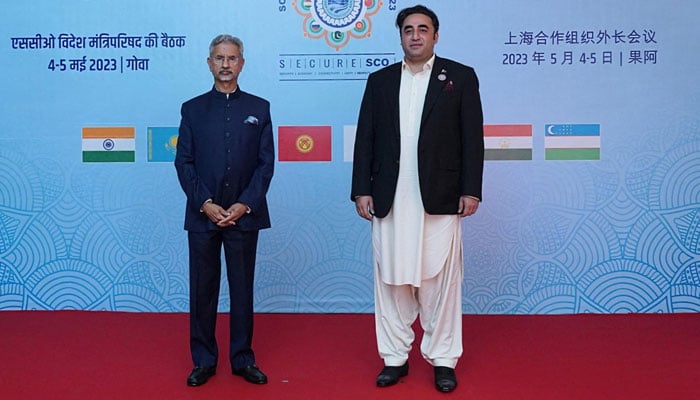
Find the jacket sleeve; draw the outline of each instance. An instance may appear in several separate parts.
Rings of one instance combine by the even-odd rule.
[[[353,158],[352,184],[350,198],[353,202],[357,196],[364,195],[371,195],[371,173],[374,141],[373,134],[373,93],[372,76],[370,76],[367,82],[361,104],[356,131]]]
[[[256,165],[252,176],[248,184],[244,189],[238,199],[238,201],[248,205],[253,212],[260,210],[266,200],[266,195],[268,191],[274,171],[274,159],[275,155],[272,124],[269,109],[269,104],[266,104],[265,117],[262,119],[263,125],[260,131],[259,144],[257,148]]]
[[[461,110],[462,150],[462,195],[467,195],[482,199],[482,182],[484,158],[483,115],[479,91],[479,83],[476,74],[472,68],[469,68],[462,95]]]
[[[194,161],[193,136],[190,121],[188,117],[186,105],[183,104],[181,111],[181,120],[177,145],[175,161],[175,165],[179,182],[190,204],[200,208],[206,200],[213,198],[213,195],[198,176]]]

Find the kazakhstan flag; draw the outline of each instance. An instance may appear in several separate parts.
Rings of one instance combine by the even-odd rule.
[[[174,162],[178,136],[178,127],[148,127],[148,162]]]

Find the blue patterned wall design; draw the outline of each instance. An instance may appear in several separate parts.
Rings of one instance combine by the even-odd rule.
[[[607,149],[612,159],[587,164],[583,167],[562,164],[533,173],[535,180],[513,183],[507,187],[491,187],[496,192],[487,197],[500,199],[494,210],[486,202],[488,216],[481,215],[478,223],[467,225],[474,235],[465,234],[465,261],[466,269],[464,311],[471,313],[514,313],[531,314],[659,312],[691,312],[700,310],[700,137],[698,119],[690,114],[682,116],[677,132],[665,126],[661,132],[668,142],[639,141],[623,147]]]
[[[584,165],[558,165],[555,173],[547,166],[529,182],[506,186],[490,186],[479,216],[464,222],[465,270],[463,310],[468,313],[497,313],[550,314],[561,313],[688,312],[700,309],[700,134],[685,131],[677,144],[661,153],[639,152],[629,158],[621,148],[617,159]],[[0,155],[2,206],[0,210],[0,309],[73,309],[135,311],[186,311],[187,302],[186,248],[178,211],[183,199],[173,199],[167,213],[146,204],[133,203],[135,198],[159,197],[159,193],[173,192],[173,183],[136,185],[110,172],[67,170],[54,160],[32,158],[19,152],[2,149]],[[371,312],[372,304],[368,225],[356,220],[344,198],[327,199],[320,204],[309,203],[302,193],[324,190],[277,182],[272,208],[276,211],[275,228],[262,232],[256,288],[256,309],[274,312]],[[224,289],[222,309],[227,308],[227,294]],[[284,204],[301,205],[293,211]],[[527,212],[517,212],[518,202]],[[498,166],[488,163],[487,172]]]
[[[188,310],[187,241],[183,230],[184,200],[171,163],[147,163],[146,129],[151,126],[178,126],[179,103],[211,87],[202,51],[219,26],[240,26],[248,57],[241,86],[271,100],[274,125],[333,125],[333,162],[277,164],[269,198],[273,228],[261,232],[256,275],[255,305],[258,312],[373,312],[370,225],[356,216],[349,198],[351,163],[343,161],[343,129],[355,123],[364,81],[292,84],[275,80],[278,53],[292,49],[329,53],[326,43],[303,38],[301,16],[277,9],[277,2],[263,5],[231,0],[220,15],[211,15],[212,2],[185,4],[163,13],[158,1],[125,0],[124,14],[94,26],[102,12],[98,4],[73,5],[80,11],[44,0],[7,7],[17,20],[0,28],[2,43],[0,73],[9,96],[0,112],[0,310],[86,310],[183,312]],[[690,1],[672,11],[657,1],[609,3],[599,0],[575,7],[553,1],[534,6],[513,0],[469,4],[450,0],[430,5],[442,16],[438,53],[475,66],[481,81],[486,123],[527,123],[533,125],[533,161],[487,161],[485,170],[484,201],[476,215],[463,221],[465,265],[463,312],[479,314],[645,313],[700,312],[700,139],[698,54],[688,54],[683,38],[696,30],[694,18],[700,6]],[[587,66],[552,69],[505,67],[500,64],[504,38],[512,28],[553,29],[564,19],[582,27],[639,27],[658,31],[662,57],[658,65],[602,70]],[[8,38],[52,32],[144,32],[157,28],[188,37],[185,50],[151,52],[151,71],[129,76],[45,72],[47,53],[13,51]],[[544,161],[544,125],[561,122],[601,124],[601,159],[596,161]],[[136,163],[86,165],[80,158],[80,128],[89,125],[136,126]],[[391,13],[386,4],[373,18],[372,39],[352,40],[342,49],[329,52],[400,51]],[[250,24],[262,15],[270,18],[270,26],[285,27],[285,36]],[[42,90],[29,90],[36,76],[51,84]],[[229,309],[226,284],[222,285],[220,311]],[[479,22],[492,15],[499,15],[488,28]],[[36,112],[48,97],[54,107]],[[217,25],[214,33],[200,27]]]

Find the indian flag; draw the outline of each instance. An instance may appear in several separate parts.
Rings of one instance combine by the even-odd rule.
[[[532,136],[532,125],[528,124],[514,124],[500,125],[496,124],[494,125],[484,125],[484,134],[485,160],[532,160],[533,139]]]
[[[545,127],[545,160],[600,160],[600,149],[601,145],[600,136],[600,124],[547,124]]]
[[[135,162],[135,129],[132,127],[82,127],[82,152],[83,162]]]

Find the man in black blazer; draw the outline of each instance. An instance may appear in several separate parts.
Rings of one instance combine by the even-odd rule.
[[[188,386],[200,386],[216,373],[218,350],[215,335],[221,272],[221,246],[224,250],[230,297],[230,350],[229,357],[233,373],[253,383],[262,384],[267,383],[267,376],[257,367],[252,347],[253,321],[253,290],[258,230],[271,227],[266,197],[274,169],[274,146],[269,102],[241,90],[237,82],[245,61],[243,57],[243,45],[240,39],[227,35],[219,35],[211,41],[207,62],[214,78],[214,87],[209,91],[182,104],[175,165],[179,181],[187,199],[184,227],[188,232],[190,281],[190,346],[194,367],[187,380]]]
[[[435,56],[434,47],[438,40],[439,21],[434,12],[421,5],[401,10],[397,18],[404,60],[369,75],[361,105],[355,142],[351,197],[360,216],[372,222],[372,232],[375,280],[375,310],[378,348],[385,365],[376,380],[377,386],[391,386],[408,373],[408,356],[414,337],[411,325],[419,315],[425,333],[421,344],[422,355],[434,368],[435,387],[440,391],[451,392],[457,384],[454,368],[461,353],[461,283],[463,274],[460,218],[475,214],[481,198],[484,149],[483,138],[483,118],[477,77],[473,69],[456,62]]]

